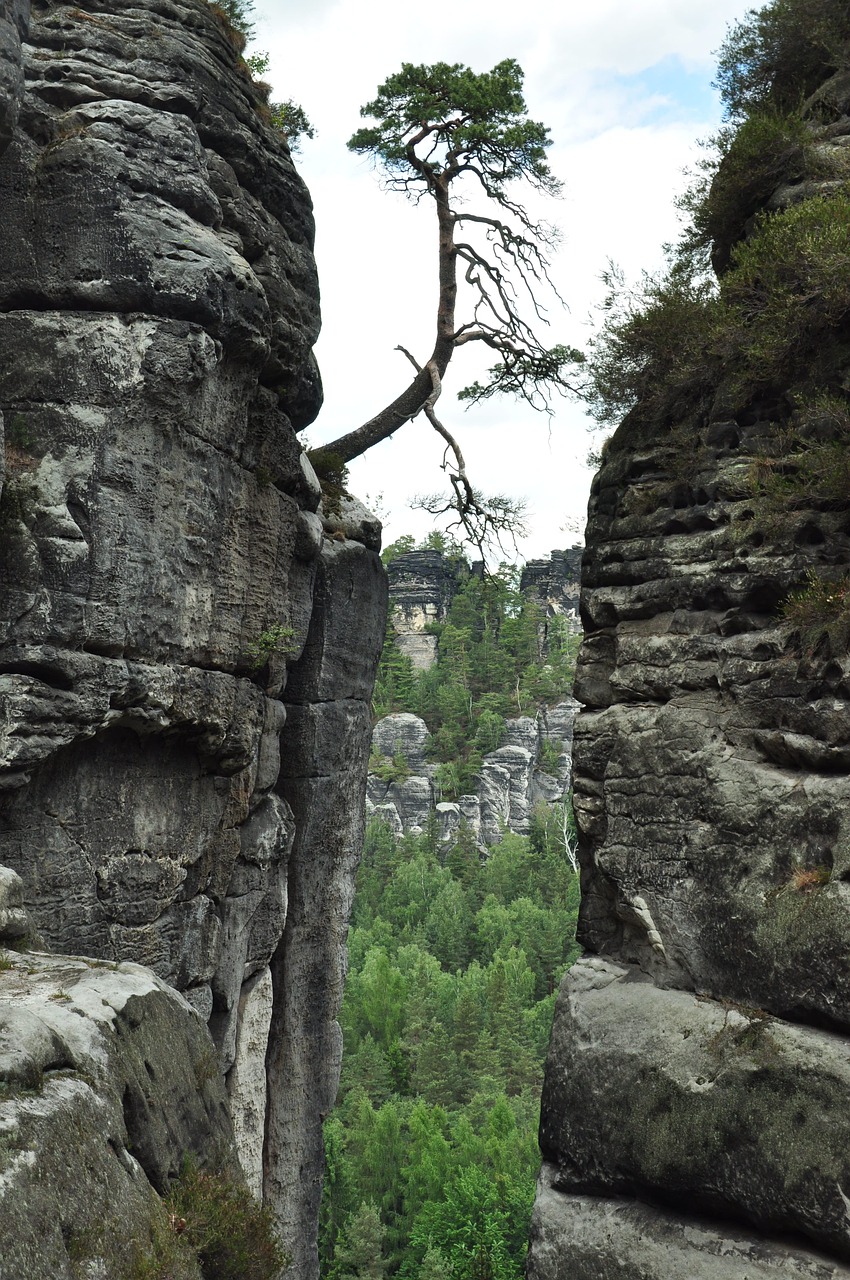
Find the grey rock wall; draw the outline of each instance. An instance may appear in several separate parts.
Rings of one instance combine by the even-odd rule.
[[[846,504],[799,502],[779,528],[753,519],[752,466],[784,407],[782,394],[721,382],[675,424],[636,410],[613,437],[591,495],[581,603],[585,633],[575,690],[583,706],[574,731],[574,796],[583,871],[579,935],[587,953],[561,987],[546,1074],[540,1131],[545,1163],[532,1231],[529,1273],[536,1280],[606,1280],[610,1277],[850,1276],[847,1145],[850,919],[850,773],[850,664],[845,645],[807,647],[783,620],[780,602],[814,570],[846,569],[850,559]],[[843,330],[825,355],[836,392],[848,393],[850,356]],[[847,131],[845,91],[842,123],[829,126],[840,143]]]
[[[387,568],[393,606],[392,617],[398,647],[417,669],[427,669],[435,660],[437,643],[436,637],[426,633],[427,624],[443,621],[459,584],[457,572],[439,551],[423,550],[407,552],[394,558]],[[462,571],[468,572],[468,566],[463,562]]]
[[[221,15],[202,0],[45,0],[33,8],[6,1],[0,19],[0,403],[5,434],[0,512],[0,864],[18,873],[32,928],[49,950],[147,966],[184,995],[209,1026],[229,1088],[245,1175],[273,1206],[300,1279],[315,1274],[316,1208],[322,1166],[321,1117],[333,1098],[338,1070],[336,1015],[344,967],[344,937],[359,843],[369,737],[367,703],[385,621],[385,589],[375,520],[353,510],[326,540],[318,484],[295,433],[317,414],[322,394],[312,351],[320,321],[310,200]],[[14,1280],[44,1279],[38,1258]]]

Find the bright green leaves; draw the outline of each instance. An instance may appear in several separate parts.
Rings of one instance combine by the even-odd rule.
[[[489,72],[478,74],[460,64],[437,63],[431,66],[406,63],[380,86],[376,97],[362,108],[361,115],[374,118],[376,124],[359,129],[347,144],[356,153],[373,155],[392,176],[428,185],[439,175],[450,180],[464,171],[474,173],[490,196],[498,199],[508,183],[522,178],[555,195],[560,187],[545,159],[551,141],[547,127],[529,119],[522,92],[523,72],[514,59],[506,59]]]
[[[560,852],[546,842],[507,834],[483,864],[469,831],[441,862],[425,835],[393,840],[384,824],[375,819],[368,824],[350,937],[350,968],[340,1020],[345,1040],[340,1102],[325,1128],[328,1165],[322,1214],[322,1273],[326,1280],[358,1280],[386,1274],[404,1280],[520,1280],[539,1154],[536,1141],[540,1076],[550,1029],[555,985],[576,952],[574,938],[579,879]]]

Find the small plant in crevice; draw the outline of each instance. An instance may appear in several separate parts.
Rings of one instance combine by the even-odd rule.
[[[557,778],[559,772],[561,760],[561,751],[555,743],[548,739],[544,739],[539,750],[538,767],[544,772]]]
[[[761,532],[770,536],[786,536],[800,516],[825,511],[842,511],[850,507],[850,401],[830,392],[821,392],[800,397],[789,420],[775,424],[768,439],[754,458],[748,477],[748,486],[753,499],[753,519]]]
[[[405,782],[410,775],[410,768],[404,756],[400,750],[395,752],[392,758],[386,756],[376,749],[373,749],[369,759],[369,772],[389,784]]]
[[[288,645],[294,634],[293,628],[287,624],[275,623],[246,645],[244,653],[250,661],[250,669],[253,674],[262,670],[271,657],[278,654],[285,655],[287,651]]]
[[[824,886],[829,883],[831,876],[830,868],[825,865],[820,865],[813,867],[807,867],[800,865],[795,865],[792,870],[788,880],[778,892],[783,893],[809,893]]]
[[[802,648],[812,654],[823,638],[827,638],[833,652],[845,651],[850,637],[850,578],[846,575],[839,577],[812,569],[806,575],[805,585],[790,594],[782,607],[782,617],[786,624],[799,634]]]
[[[348,469],[340,455],[328,449],[319,448],[308,451],[307,456],[321,485],[324,500],[328,513],[338,508],[342,498],[347,497]]]
[[[32,469],[38,465],[38,459],[33,453],[34,439],[25,415],[18,413],[11,415],[5,425],[4,450],[6,469],[9,476]]]

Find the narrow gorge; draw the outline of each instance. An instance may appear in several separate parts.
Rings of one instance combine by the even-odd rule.
[[[502,877],[505,899],[490,902],[491,1011],[505,1023],[504,1100],[495,1108],[473,1078],[471,1040],[495,1064],[498,1046],[484,1023],[473,1029],[475,984],[486,987],[469,909],[437,955],[417,959],[405,902],[390,902],[418,1009],[382,1059],[368,1025],[355,1066],[414,1114],[415,1051],[430,1034],[434,1072],[465,1074],[455,1088],[482,1122],[467,1151],[493,1150],[508,1168],[517,1098],[533,1118],[556,982],[575,952],[535,902],[515,918],[548,922],[533,1019],[509,1004],[508,971],[525,938],[498,949],[515,898],[560,871],[577,901],[568,840],[499,862],[493,850],[530,830],[536,805],[561,805],[571,779],[581,867],[580,956],[561,983],[543,1087],[540,1173],[525,1271],[529,1280],[850,1280],[850,454],[850,21],[840,0],[769,0],[771,46],[747,45],[722,82],[733,122],[696,216],[695,244],[614,338],[601,395],[628,411],[605,447],[592,489],[580,588],[582,644],[573,694],[525,704],[478,706],[480,737],[454,776],[427,746],[424,718],[391,709],[373,725],[373,698],[389,610],[379,522],[353,497],[325,494],[298,434],[317,418],[323,395],[313,349],[321,326],[311,200],[227,12],[203,0],[0,0],[0,1233],[0,1280],[206,1280],[173,1191],[183,1178],[250,1193],[256,1242],[277,1233],[276,1280],[318,1280],[324,1130],[340,1081],[346,942],[367,813],[382,820],[369,871],[375,964],[354,994],[387,1017],[388,926],[377,909],[393,868],[457,902]],[[414,550],[389,564],[397,646],[420,673],[431,665],[457,582],[444,557]],[[576,551],[527,565],[522,590],[541,603],[540,654],[578,602]],[[433,1206],[449,1169],[445,1114],[421,1140]],[[413,1277],[445,1275],[444,1254],[419,1221]],[[461,987],[460,953],[473,976],[453,1025],[434,993]],[[413,845],[433,823],[434,847],[403,866],[392,833]],[[510,1212],[527,1222],[538,1157],[531,1138],[527,1198]],[[503,1255],[486,1280],[518,1275],[519,1260]],[[505,1187],[481,1160],[475,1174],[488,1195]],[[537,1034],[536,1065],[523,1060],[528,1026]],[[361,1224],[380,1229],[377,1207],[363,1202]]]

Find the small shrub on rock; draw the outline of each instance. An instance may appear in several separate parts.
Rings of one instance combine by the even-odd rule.
[[[276,1238],[269,1209],[257,1203],[248,1188],[225,1175],[203,1172],[191,1163],[187,1163],[179,1179],[173,1186],[166,1203],[170,1224],[175,1235],[191,1247],[199,1262],[204,1280],[273,1280],[288,1260]]]

